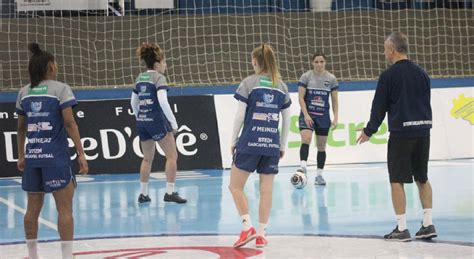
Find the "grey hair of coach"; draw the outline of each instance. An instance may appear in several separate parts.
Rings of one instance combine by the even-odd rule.
[[[408,39],[406,35],[404,33],[400,32],[393,32],[388,36],[388,40],[390,40],[393,44],[394,47],[396,51],[400,53],[407,54],[408,52]]]

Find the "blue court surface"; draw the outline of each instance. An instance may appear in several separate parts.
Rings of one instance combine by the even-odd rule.
[[[433,189],[433,220],[439,236],[431,242],[419,241],[404,243],[383,241],[382,236],[393,229],[396,223],[391,201],[386,164],[328,165],[325,171],[326,186],[313,186],[315,168],[310,167],[308,185],[302,190],[293,189],[289,179],[296,167],[283,167],[275,179],[272,213],[267,231],[269,245],[262,249],[251,243],[241,249],[232,249],[240,231],[240,219],[227,186],[230,178],[229,170],[178,171],[177,187],[180,194],[189,200],[186,205],[163,203],[165,181],[163,172],[152,173],[150,188],[151,204],[138,206],[139,185],[138,174],[79,176],[74,201],[75,238],[74,252],[76,258],[307,258],[474,258],[474,159],[463,160],[430,161],[429,176]],[[0,258],[23,258],[27,256],[23,230],[23,217],[26,206],[26,194],[21,190],[20,179],[0,179]],[[47,194],[40,218],[39,253],[42,258],[56,258],[60,255],[57,230],[57,214],[52,196]],[[419,228],[422,217],[422,210],[415,184],[406,185],[408,226],[413,238]],[[258,225],[258,178],[256,174],[250,177],[246,187],[253,224]]]

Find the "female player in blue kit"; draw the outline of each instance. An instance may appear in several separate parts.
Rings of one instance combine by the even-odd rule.
[[[18,144],[18,169],[23,172],[22,177],[22,187],[27,193],[28,204],[24,219],[24,226],[29,258],[38,258],[37,248],[38,220],[43,204],[45,193],[53,193],[58,213],[58,231],[61,238],[62,258],[72,258],[72,244],[74,229],[72,210],[73,196],[76,184],[74,176],[71,170],[71,164],[67,136],[71,138],[76,148],[79,167],[79,173],[84,174],[88,173],[88,164],[86,160],[77,125],[73,116],[72,108],[77,102],[69,86],[56,80],[58,67],[54,57],[51,53],[41,50],[39,45],[35,43],[30,43],[29,48],[33,54],[29,62],[28,69],[31,83],[20,89],[16,104],[16,111],[18,115],[18,128],[17,132]],[[26,137],[28,141],[25,147]]]
[[[337,125],[338,119],[338,83],[336,77],[325,69],[326,63],[326,56],[322,53],[315,53],[312,58],[313,70],[308,71],[302,75],[298,83],[299,102],[301,109],[299,120],[299,126],[302,143],[300,149],[300,156],[301,166],[300,171],[306,174],[307,170],[306,168],[309,151],[309,146],[312,140],[313,130],[316,136],[316,142],[318,151],[317,156],[317,175],[315,178],[315,185],[325,185],[326,183],[322,175],[326,159],[326,146],[328,133],[330,128],[334,129]],[[330,113],[329,96],[331,98],[334,116],[331,122]]]
[[[150,202],[151,199],[148,194],[148,185],[151,168],[156,149],[155,142],[159,144],[166,156],[165,172],[166,176],[166,191],[164,197],[165,202],[187,203],[187,200],[182,198],[175,190],[175,183],[177,167],[177,152],[174,135],[177,133],[178,125],[168,102],[167,94],[168,88],[166,79],[163,74],[167,67],[164,52],[159,46],[155,44],[144,43],[138,48],[137,53],[141,60],[143,60],[148,70],[142,73],[137,77],[131,98],[131,106],[136,117],[138,132],[143,153],[143,158],[140,168],[140,194],[137,202],[142,203]]]
[[[264,247],[267,243],[265,236],[265,230],[269,219],[272,202],[273,178],[278,172],[279,159],[283,157],[289,129],[290,117],[289,108],[291,103],[287,86],[282,82],[278,69],[274,52],[271,46],[267,44],[263,44],[252,51],[252,63],[255,74],[244,79],[239,86],[234,96],[238,102],[238,106],[233,128],[232,143],[233,162],[229,187],[243,224],[239,239],[233,246],[237,248],[244,245],[256,238],[256,247]],[[259,175],[260,185],[259,220],[258,232],[253,228],[250,218],[247,199],[243,190],[249,175],[256,170]],[[280,136],[278,132],[280,113],[282,114],[282,131]],[[238,136],[243,125],[242,133]]]

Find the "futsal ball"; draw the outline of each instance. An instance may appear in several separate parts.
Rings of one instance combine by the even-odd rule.
[[[293,186],[298,189],[301,189],[305,187],[307,183],[307,179],[306,174],[304,174],[301,170],[297,170],[291,177],[290,181]]]

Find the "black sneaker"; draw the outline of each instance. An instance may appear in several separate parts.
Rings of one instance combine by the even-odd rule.
[[[139,203],[144,203],[151,202],[151,200],[149,196],[147,194],[146,196],[142,194],[140,194],[138,200]]]
[[[181,203],[185,203],[188,201],[185,199],[180,197],[178,193],[179,192],[173,192],[171,195],[167,193],[165,193],[164,200],[166,202],[172,202]]]
[[[391,233],[384,235],[384,239],[386,240],[395,241],[406,242],[411,241],[411,237],[410,233],[408,229],[403,230],[405,231],[400,231],[398,230],[398,226],[396,226],[394,230]]]
[[[437,237],[437,234],[434,225],[430,225],[426,227],[425,227],[422,225],[420,229],[416,234],[415,237],[418,239],[431,239]]]

